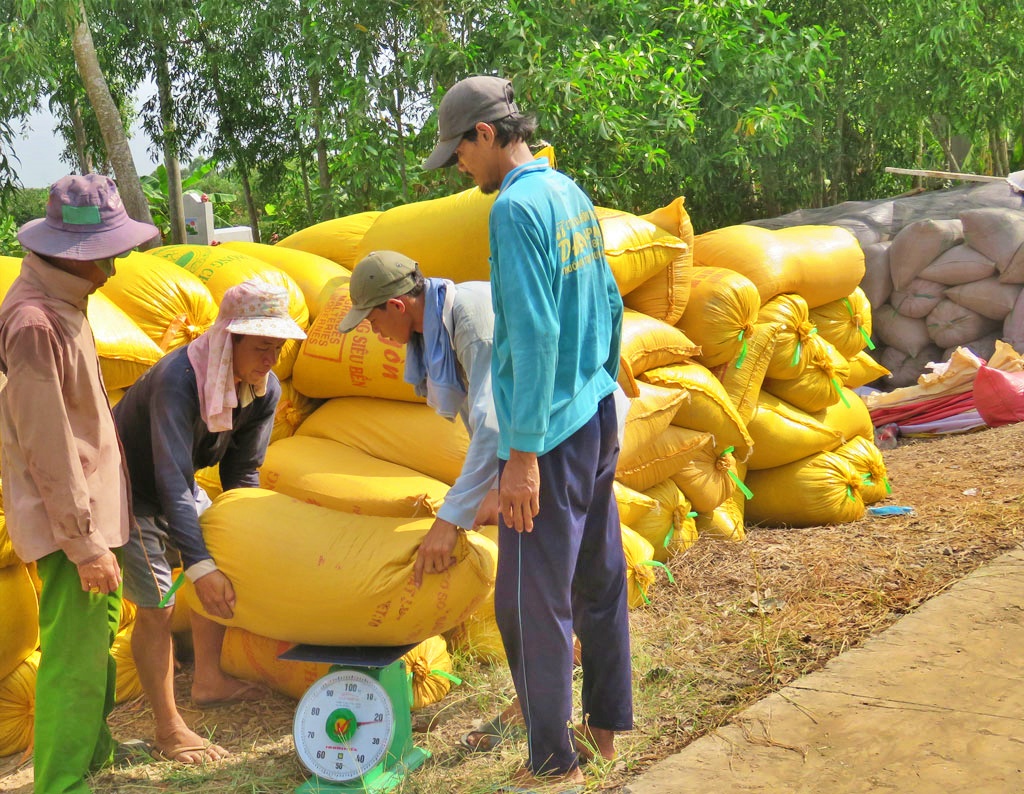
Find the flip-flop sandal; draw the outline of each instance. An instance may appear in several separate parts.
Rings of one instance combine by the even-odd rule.
[[[152,750],[152,758],[158,761],[168,761],[180,763],[188,765],[203,765],[209,763],[213,763],[215,759],[204,758],[197,762],[182,761],[181,758],[185,753],[203,753],[205,757],[206,751],[214,744],[211,742],[205,742],[201,744],[180,745],[165,750],[155,747]]]
[[[459,745],[471,753],[485,753],[493,751],[506,738],[521,734],[524,729],[520,724],[508,724],[498,715],[480,726],[465,733],[460,737]],[[473,734],[479,737],[475,743],[469,739]]]

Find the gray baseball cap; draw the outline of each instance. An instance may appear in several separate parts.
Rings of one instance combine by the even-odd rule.
[[[348,333],[361,323],[375,307],[388,301],[406,294],[412,290],[416,283],[415,274],[418,263],[398,252],[383,250],[369,253],[353,268],[349,289],[352,307],[339,323],[339,332]]]
[[[462,139],[463,135],[473,129],[478,122],[491,122],[521,115],[514,99],[514,93],[511,81],[495,76],[473,76],[456,83],[443,97],[438,109],[439,140],[432,153],[422,164],[424,171],[453,166],[456,162],[455,151]]]

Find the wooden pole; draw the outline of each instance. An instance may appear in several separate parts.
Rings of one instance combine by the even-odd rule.
[[[1006,177],[972,174],[953,172],[886,167],[885,172],[890,173],[933,178],[942,179],[948,179],[964,181],[983,182],[1006,182]]]

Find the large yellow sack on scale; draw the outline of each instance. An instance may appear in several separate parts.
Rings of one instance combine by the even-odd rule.
[[[18,664],[16,668],[0,681],[0,757],[23,751],[31,745],[34,729],[35,691],[40,656],[39,651],[34,651]]]
[[[433,521],[358,516],[303,503],[280,494],[258,489],[236,489],[223,494],[201,517],[204,538],[212,557],[234,586],[237,602],[233,618],[216,622],[288,641],[313,644],[386,646],[416,643],[455,627],[470,615],[494,587],[497,547],[477,532],[459,533],[453,555],[457,561],[441,574],[427,575],[418,589],[413,580],[416,551]]]
[[[35,588],[25,565],[18,563],[0,569],[0,624],[3,628],[0,634],[0,678],[7,677],[38,645],[39,640],[38,621],[38,602]]]
[[[317,302],[324,284],[335,278],[350,276],[350,271],[328,258],[304,251],[278,245],[269,245],[245,241],[231,241],[220,244],[224,249],[235,250],[267,263],[281,270],[293,279],[303,294],[310,316],[311,321],[315,319],[314,306],[318,306]]]
[[[772,526],[803,527],[846,523],[858,520],[866,513],[862,495],[863,477],[847,456],[843,455],[840,450],[821,452],[778,468],[748,472],[747,484],[756,496],[746,503],[745,515],[748,523]]]
[[[759,401],[756,414],[746,427],[754,441],[754,449],[747,463],[751,470],[769,469],[788,464],[818,452],[837,449],[846,440],[843,433],[824,424],[807,413],[768,393],[763,393]]]
[[[229,675],[244,680],[263,683],[276,692],[298,700],[318,680],[329,672],[333,665],[323,662],[284,660],[277,658],[283,653],[293,647],[294,643],[269,638],[235,627],[226,629],[220,657],[221,668]],[[426,640],[401,657],[410,677],[413,697],[411,706],[413,711],[443,699],[452,683],[440,673],[451,673],[451,660],[443,637],[436,636]]]
[[[171,261],[199,277],[206,285],[218,305],[228,289],[247,280],[258,279],[272,285],[284,288],[288,293],[288,309],[290,317],[304,330],[309,326],[309,313],[303,293],[294,280],[283,271],[261,260],[223,246],[185,245],[169,245],[151,249],[147,253]],[[301,340],[285,340],[279,360],[273,370],[281,381],[291,376],[292,368],[300,347]]]
[[[302,424],[323,405],[321,400],[309,397],[299,392],[294,386],[290,378],[281,382],[281,395],[275,413],[274,423],[270,439],[271,443],[294,435]]]
[[[493,588],[488,596],[466,620],[446,634],[449,644],[452,649],[485,663],[494,664],[505,664],[507,658],[500,632],[496,622],[494,596]],[[479,527],[478,532],[493,543],[497,548],[499,531],[496,525]]]
[[[87,315],[92,328],[104,383],[107,389],[127,388],[163,356],[163,352],[140,328],[127,314],[102,293],[97,292],[89,297]]]
[[[218,306],[208,288],[198,276],[163,258],[139,252],[134,252],[116,262],[117,273],[100,288],[101,292],[129,315],[143,332],[165,353],[189,343],[213,325],[218,313]]]
[[[762,303],[781,293],[797,293],[813,308],[849,295],[859,284],[865,273],[864,254],[855,237],[848,231],[836,226],[798,226],[775,230],[746,225],[736,225],[722,228],[696,236],[694,243],[694,265],[724,267],[742,273],[757,286]]]
[[[675,324],[700,347],[702,351],[694,358],[709,369],[731,361],[739,356],[754,327],[761,303],[756,286],[745,276],[730,269],[717,267],[692,267],[689,307]]]
[[[307,436],[293,436],[273,443],[268,447],[264,463],[260,469],[261,486],[309,503],[349,513],[402,518],[434,517],[449,489],[446,484],[408,468],[372,457],[363,452],[332,440]]]
[[[811,413],[812,417],[828,427],[841,433],[844,439],[848,441],[858,436],[874,440],[874,430],[869,410],[863,399],[851,389],[844,387],[842,391],[842,399],[821,411]]]
[[[351,270],[359,260],[357,256],[357,249],[360,241],[376,219],[381,215],[381,211],[366,211],[324,221],[296,232],[277,243],[278,246],[303,251],[326,258],[347,269]]]
[[[810,310],[809,319],[817,328],[820,335],[835,346],[838,351],[846,358],[851,359],[869,346],[872,329],[872,311],[871,306],[863,290],[859,286],[849,296],[823,305]]]
[[[698,363],[660,367],[646,372],[642,376],[644,381],[657,385],[686,390],[690,395],[689,403],[684,404],[673,420],[674,425],[711,434],[716,454],[732,446],[736,458],[741,461],[746,460],[753,443],[738,412],[721,382],[706,368]]]
[[[338,285],[309,330],[295,363],[293,374],[294,385],[301,393],[318,398],[328,398],[352,396],[373,397],[424,403],[425,399],[417,396],[412,385],[404,381],[405,345],[393,342],[374,333],[366,319],[348,334],[341,334],[338,329],[340,322],[352,306],[347,282]]]
[[[450,485],[458,478],[468,449],[469,437],[461,418],[450,421],[440,416],[429,406],[401,401],[361,397],[344,397],[330,400],[321,406],[300,425],[296,435],[330,439],[362,451],[375,458],[408,467]]]

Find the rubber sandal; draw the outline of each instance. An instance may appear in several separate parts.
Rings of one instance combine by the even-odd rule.
[[[206,753],[213,744],[212,742],[205,742],[200,744],[195,744],[181,745],[165,750],[154,746],[151,752],[152,758],[158,761],[167,761],[181,763],[188,765],[200,765],[213,762],[217,759],[212,759],[205,757]],[[188,753],[204,753],[204,758],[197,762],[182,761],[181,756]]]
[[[504,739],[521,734],[524,729],[520,724],[508,724],[498,715],[480,726],[465,733],[459,739],[460,746],[471,753],[485,753],[493,751]],[[474,735],[480,736],[475,744],[469,740]]]

